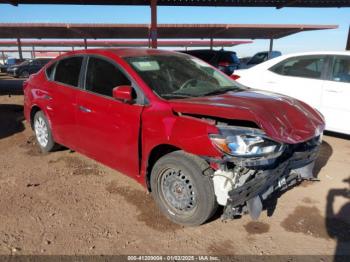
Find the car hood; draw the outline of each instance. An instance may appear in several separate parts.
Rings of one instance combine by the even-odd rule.
[[[249,89],[251,90],[236,92],[228,92],[221,95],[190,98],[169,101],[174,111],[180,113],[193,115],[215,117],[234,120],[240,120],[251,121],[255,123],[272,139],[276,141],[293,144],[304,142],[318,135],[323,131],[325,124],[322,115],[306,104],[293,98],[274,93]]]

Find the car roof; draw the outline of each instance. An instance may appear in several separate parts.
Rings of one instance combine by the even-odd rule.
[[[315,55],[350,55],[350,51],[314,51],[310,52],[302,52],[294,53],[283,55],[283,57],[291,57],[298,56]]]

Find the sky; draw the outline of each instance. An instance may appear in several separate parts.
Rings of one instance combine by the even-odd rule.
[[[350,8],[284,8],[280,9],[270,8],[219,7],[158,7],[158,23],[187,23],[212,24],[217,23],[240,24],[332,24],[339,25],[338,29],[310,32],[304,32],[293,35],[274,41],[274,50],[278,50],[285,54],[306,51],[328,50],[343,51],[345,48],[350,22]],[[147,6],[81,6],[75,5],[71,6],[61,5],[21,5],[17,7],[6,4],[0,4],[0,23],[28,22],[83,23],[150,23],[150,8]],[[237,52],[239,57],[250,56],[257,52],[268,50],[269,44],[269,40],[254,40],[253,44],[242,45],[231,48],[224,48],[233,50]]]

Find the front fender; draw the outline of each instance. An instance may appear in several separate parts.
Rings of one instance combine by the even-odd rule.
[[[142,117],[142,139],[142,156],[140,177],[144,178],[147,171],[148,160],[153,149],[160,145],[169,145],[180,149],[188,153],[201,156],[206,156],[214,158],[221,158],[222,154],[216,149],[214,147],[208,135],[211,134],[216,134],[219,132],[215,125],[203,120],[194,117],[178,115],[172,111],[170,107],[153,105],[144,109]]]

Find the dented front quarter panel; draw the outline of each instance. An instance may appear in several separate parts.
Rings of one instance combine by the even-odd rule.
[[[192,154],[202,156],[207,156],[220,159],[222,155],[212,144],[208,134],[218,134],[218,130],[216,126],[200,119],[192,117],[179,115],[172,111],[172,107],[166,102],[160,101],[162,102],[155,102],[145,108],[142,115],[142,153],[141,176],[143,178],[146,174],[147,167],[150,154],[154,148],[160,145],[169,145],[180,149]]]

